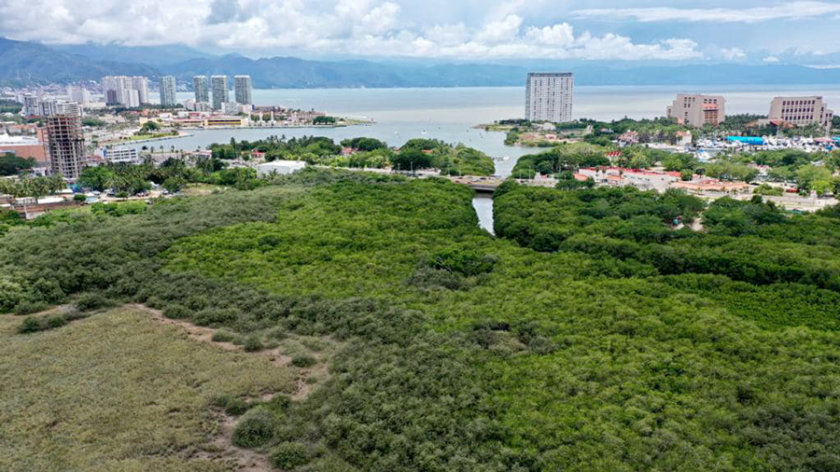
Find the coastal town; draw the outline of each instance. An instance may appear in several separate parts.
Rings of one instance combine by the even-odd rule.
[[[4,0],[0,10],[0,472],[706,472],[840,472],[840,115],[840,0],[571,0],[565,1],[291,0]]]
[[[812,211],[837,203],[834,195],[840,188],[836,165],[840,138],[831,134],[839,124],[822,97],[776,97],[768,105],[769,115],[727,115],[725,96],[680,94],[666,107],[663,118],[606,122],[572,118],[574,87],[573,74],[529,74],[526,90],[525,119],[504,120],[478,127],[488,132],[505,133],[507,145],[533,147],[535,155],[521,158],[512,171],[512,177],[527,185],[554,187],[568,176],[584,185],[603,187],[628,186],[660,192],[674,189],[712,199],[725,195],[748,200],[755,194],[795,211]],[[305,128],[317,134],[317,127],[349,126],[363,122],[277,105],[254,105],[250,76],[235,75],[232,98],[227,76],[195,76],[190,84],[178,84],[173,76],[158,79],[158,101],[152,98],[147,77],[107,76],[98,83],[31,89],[5,89],[0,153],[24,163],[5,177],[61,175],[73,190],[62,195],[28,195],[23,205],[15,195],[7,195],[1,204],[8,208],[22,209],[28,218],[54,206],[95,202],[135,196],[134,192],[99,192],[77,184],[85,169],[100,166],[136,166],[149,162],[158,167],[176,158],[189,167],[205,161],[216,161],[219,168],[250,169],[258,176],[295,171],[306,165],[401,173],[409,170],[413,176],[445,176],[483,191],[495,189],[508,175],[493,173],[471,175],[456,167],[444,171],[419,161],[405,169],[393,164],[387,156],[370,160],[356,155],[366,150],[347,146],[329,146],[307,156],[273,153],[259,142],[220,153],[210,149],[185,150],[166,145],[167,141],[188,136],[192,130],[222,129],[234,133],[239,129]],[[567,166],[528,165],[533,161],[541,161],[540,152],[575,153],[580,145],[587,158]],[[785,159],[799,162],[795,168],[784,162],[784,172],[756,156],[768,153],[789,154]],[[192,86],[191,98],[178,99],[178,91]],[[819,178],[799,178],[802,167]],[[161,194],[162,188],[155,193],[137,192],[137,199]],[[400,155],[400,147],[391,147],[387,153]]]

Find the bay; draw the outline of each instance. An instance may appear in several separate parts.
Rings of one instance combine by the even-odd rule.
[[[392,146],[400,146],[412,138],[434,138],[450,143],[460,143],[480,150],[495,158],[496,174],[501,177],[509,176],[518,158],[540,150],[504,145],[504,134],[489,132],[474,127],[479,124],[524,116],[524,87],[348,89],[289,89],[253,90],[253,98],[255,105],[274,105],[297,109],[323,111],[327,114],[374,121],[369,125],[334,128],[266,128],[189,130],[190,136],[134,145],[138,149],[145,145],[190,151],[205,148],[211,144],[228,142],[232,139],[253,141],[272,136],[300,137],[306,135],[326,136],[338,141],[347,138],[365,136],[380,139]],[[574,118],[589,118],[606,121],[628,117],[636,119],[662,117],[677,93],[700,93],[725,95],[727,114],[767,114],[772,98],[779,95],[794,96],[822,95],[830,105],[840,106],[840,84],[827,85],[775,86],[582,86],[575,89]],[[480,226],[493,234],[492,198],[478,194],[473,205],[479,217]],[[193,98],[191,93],[178,93],[179,101]]]
[[[478,124],[524,116],[524,87],[469,87],[463,88],[324,89],[288,89],[254,90],[253,97],[255,105],[277,105],[289,108],[314,109],[333,115],[375,120],[370,125],[335,128],[269,128],[190,130],[191,136],[146,144],[190,151],[205,148],[213,142],[228,142],[230,138],[253,141],[273,135],[292,137],[307,135],[325,136],[338,140],[352,137],[367,136],[383,140],[392,146],[399,146],[413,138],[433,138],[452,143],[462,143],[480,150],[496,158],[497,174],[503,177],[509,175],[518,157],[536,150],[504,145],[504,135],[473,128]],[[780,95],[822,95],[830,105],[840,106],[840,84],[827,85],[775,86],[582,86],[575,89],[574,114],[576,118],[591,118],[601,120],[621,119],[626,116],[633,118],[651,118],[664,115],[666,108],[678,92],[720,94],[727,98],[727,114],[746,113],[767,114],[772,97]],[[191,93],[180,93],[178,99],[185,100],[191,98]],[[138,143],[133,146],[140,148],[145,144]]]

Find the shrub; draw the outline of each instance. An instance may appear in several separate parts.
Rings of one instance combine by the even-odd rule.
[[[238,421],[234,429],[232,440],[234,444],[241,447],[250,448],[258,447],[266,444],[274,437],[277,427],[275,418],[267,411],[263,408],[257,408],[249,411]]]
[[[69,322],[88,317],[88,315],[82,312],[76,307],[71,307],[65,311],[64,315],[63,315],[65,319]]]
[[[24,301],[15,306],[14,312],[19,315],[26,315],[40,312],[46,310],[49,306],[48,304],[43,302],[37,301]]]
[[[318,363],[314,357],[306,355],[294,356],[291,362],[295,367],[305,368],[313,366]]]
[[[250,352],[261,351],[264,347],[262,341],[258,335],[252,335],[247,337],[243,346],[245,351]]]
[[[291,470],[308,463],[310,458],[306,448],[303,444],[292,442],[286,442],[280,444],[272,451],[271,460],[274,466],[286,470]]]
[[[265,235],[259,238],[258,244],[261,248],[266,249],[270,249],[275,247],[282,243],[282,238],[276,235]]]
[[[40,321],[37,318],[29,316],[30,317],[25,318],[22,324],[18,328],[18,333],[32,333],[37,332],[42,330],[42,326]]]
[[[436,270],[444,270],[449,272],[458,273],[468,277],[490,272],[498,260],[498,257],[494,255],[484,255],[472,250],[457,250],[448,250],[442,251],[434,255],[428,263]]]
[[[275,394],[271,400],[267,402],[267,406],[273,409],[286,410],[291,404],[291,399],[288,395],[280,394]]]
[[[166,307],[163,311],[163,315],[168,318],[173,319],[182,319],[190,317],[192,313],[189,309],[181,305],[177,304],[173,304]]]
[[[60,285],[57,281],[41,278],[32,283],[32,289],[44,302],[55,304],[60,302],[65,299],[65,294]]]
[[[55,315],[47,317],[44,321],[45,329],[52,329],[60,327],[66,325],[68,321],[63,315]]]
[[[529,343],[528,345],[531,351],[535,354],[541,355],[550,354],[557,350],[558,348],[557,344],[549,338],[544,336],[535,336]]]
[[[233,342],[237,337],[236,335],[227,331],[223,330],[217,330],[213,335],[211,339],[215,342]]]
[[[78,297],[75,304],[80,310],[85,311],[95,310],[96,309],[113,306],[115,303],[111,300],[97,293],[85,293]]]
[[[207,326],[217,324],[222,324],[234,321],[238,318],[235,312],[228,310],[216,308],[207,308],[196,313],[193,319],[196,324],[203,326]]]
[[[239,416],[248,411],[251,406],[242,399],[228,394],[224,394],[213,397],[210,401],[211,405],[223,409],[226,414],[233,416]]]

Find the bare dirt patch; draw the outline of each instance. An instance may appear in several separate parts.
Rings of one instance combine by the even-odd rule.
[[[337,342],[328,338],[320,338],[316,341],[322,345],[320,350],[316,352],[306,345],[312,343],[312,339],[305,339],[295,336],[291,336],[281,342],[279,347],[247,353],[266,357],[273,363],[279,367],[294,369],[298,372],[295,391],[290,397],[296,401],[301,401],[307,398],[319,385],[328,380],[330,376],[328,365],[329,358],[338,346]],[[127,307],[149,313],[153,320],[163,324],[177,326],[183,329],[191,339],[201,342],[213,344],[225,350],[230,351],[246,352],[242,347],[230,342],[213,341],[213,336],[217,330],[196,325],[188,321],[168,318],[164,316],[162,311],[151,308],[141,304],[132,304]],[[295,354],[306,354],[311,355],[317,359],[318,363],[311,367],[299,368],[292,366],[292,359]]]
[[[196,325],[187,321],[181,320],[171,319],[164,316],[162,311],[151,308],[141,304],[132,304],[127,307],[146,312],[150,314],[153,320],[166,325],[173,325],[183,328],[187,333],[190,338],[200,342],[210,343],[218,346],[227,351],[242,351],[241,347],[229,342],[221,342],[213,341],[212,338],[216,330],[209,328]]]

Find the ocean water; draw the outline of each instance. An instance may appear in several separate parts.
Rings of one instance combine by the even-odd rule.
[[[375,120],[371,125],[336,128],[253,129],[195,130],[191,136],[147,144],[159,147],[192,150],[203,148],[214,142],[228,142],[232,136],[238,140],[255,140],[273,135],[298,136],[317,134],[339,140],[351,137],[368,136],[383,140],[393,146],[399,146],[409,139],[421,137],[439,139],[453,143],[463,143],[497,158],[497,174],[504,176],[509,174],[518,157],[536,150],[503,145],[504,134],[475,129],[476,124],[524,116],[524,87],[471,87],[465,88],[326,89],[294,89],[254,90],[253,98],[256,105],[277,105],[290,108],[313,109],[334,115]],[[574,117],[607,120],[624,118],[651,118],[664,115],[666,108],[678,92],[722,94],[727,98],[727,113],[768,113],[771,99],[779,95],[821,95],[840,112],[840,84],[819,86],[665,86],[580,86],[575,89]],[[192,98],[190,93],[180,93],[178,99]]]

